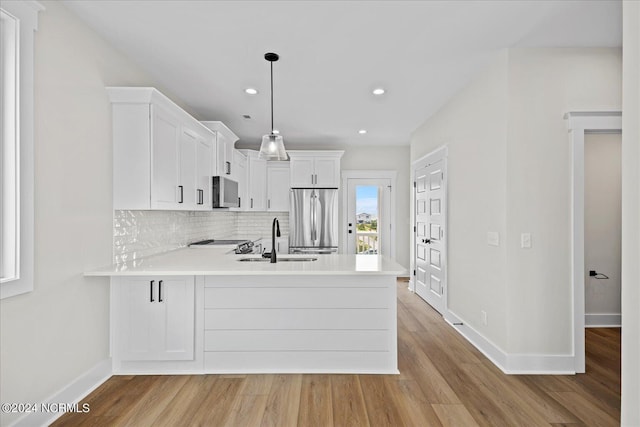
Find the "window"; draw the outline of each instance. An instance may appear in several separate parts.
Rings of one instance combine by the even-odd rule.
[[[1,185],[0,214],[0,241],[2,245],[0,261],[0,284],[19,279],[20,270],[19,265],[19,150],[18,126],[19,121],[18,106],[18,20],[3,10],[0,10],[1,25],[0,30],[0,80],[2,89],[0,94],[1,108],[0,126],[2,138],[2,150],[0,151],[1,169],[0,181]]]
[[[37,13],[44,8],[36,1],[3,1],[0,5],[0,176],[0,299],[28,292],[33,290],[33,220],[34,216],[33,205],[33,138],[34,132],[33,99],[34,32],[37,27]]]

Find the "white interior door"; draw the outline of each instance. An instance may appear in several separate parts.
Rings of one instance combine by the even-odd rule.
[[[390,205],[391,179],[348,178],[347,183],[347,198],[346,237],[345,237],[347,253],[352,254],[364,254],[392,256],[391,251],[391,226]]]
[[[446,264],[445,238],[446,218],[445,188],[444,184],[445,174],[444,161],[441,160],[433,164],[417,169],[415,173],[415,249],[415,292],[439,312],[443,313],[445,306],[444,298],[446,282],[445,268]]]

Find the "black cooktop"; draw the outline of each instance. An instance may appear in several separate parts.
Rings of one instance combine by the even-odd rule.
[[[236,245],[244,243],[248,241],[249,240],[243,239],[228,240],[214,239],[208,239],[210,240],[206,240],[195,242],[190,244],[190,246],[199,245]]]

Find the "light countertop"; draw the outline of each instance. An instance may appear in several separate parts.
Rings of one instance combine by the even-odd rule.
[[[406,269],[396,262],[388,257],[376,255],[308,255],[278,254],[278,258],[300,258],[315,257],[318,261],[292,262],[280,262],[273,264],[266,262],[240,262],[239,258],[259,258],[259,255],[244,255],[228,254],[229,248],[211,247],[209,248],[184,248],[120,264],[115,264],[87,272],[84,276],[138,276],[159,275],[168,276],[191,275],[203,276],[208,275],[384,275],[398,276],[405,273]]]

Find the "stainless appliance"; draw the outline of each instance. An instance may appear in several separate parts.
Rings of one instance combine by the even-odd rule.
[[[195,242],[190,244],[189,247],[194,248],[203,248],[213,246],[227,246],[231,249],[237,254],[242,254],[261,253],[262,244],[260,242],[257,246],[253,241],[244,239],[230,240],[208,239],[210,240],[206,240]]]
[[[240,207],[240,201],[238,193],[238,182],[222,176],[214,176],[212,179],[212,206],[215,208],[219,208]]]
[[[306,253],[325,254],[336,253],[338,249],[338,189],[292,189],[290,195],[289,238],[289,253]]]

